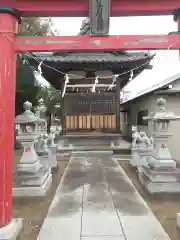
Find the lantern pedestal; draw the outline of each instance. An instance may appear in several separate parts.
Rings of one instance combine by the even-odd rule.
[[[18,237],[21,230],[22,230],[23,224],[23,220],[20,218],[16,219],[14,219],[7,225],[3,227],[0,227],[0,239],[3,240],[14,240]]]
[[[34,143],[36,138],[35,134],[26,134],[28,135],[18,136],[17,138],[22,144],[24,148],[24,151],[19,164],[14,174],[14,176],[13,197],[26,197],[45,196],[45,195],[52,183],[51,166],[47,164],[43,164],[41,163],[37,154],[34,148]]]

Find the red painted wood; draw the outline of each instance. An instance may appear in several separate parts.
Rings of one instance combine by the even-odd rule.
[[[6,225],[11,221],[12,215],[12,172],[14,153],[14,117],[15,95],[15,81],[16,63],[15,46],[7,37],[12,38],[10,39],[15,40],[15,33],[18,26],[16,25],[17,23],[16,19],[12,16],[7,14],[0,14],[0,120],[0,152],[1,156],[0,163],[0,227]]]
[[[25,16],[67,16],[71,17],[76,16],[89,16],[89,0],[50,0],[52,1],[46,0],[15,0],[17,1],[9,0],[1,0],[0,2],[2,6],[3,5],[9,6],[17,9],[21,11],[24,17]],[[176,8],[180,8],[180,0],[163,0],[163,5],[161,0],[112,0],[111,11],[111,16],[128,16],[151,15],[164,15],[171,14]]]
[[[177,22],[177,26],[179,32],[180,30],[180,17],[178,17]],[[179,52],[179,57],[180,55],[180,50]]]
[[[16,51],[19,52],[44,52],[42,51],[57,52],[61,51],[64,52],[71,51],[75,52],[80,51],[107,51],[130,50],[144,50],[163,49],[167,49],[170,45],[172,49],[180,49],[180,35],[131,35],[127,36],[124,35],[120,36],[97,37],[85,36],[54,36],[32,37],[17,37],[16,42]]]

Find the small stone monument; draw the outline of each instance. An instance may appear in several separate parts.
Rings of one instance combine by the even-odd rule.
[[[48,148],[50,149],[51,155],[51,164],[52,168],[56,168],[58,167],[57,160],[57,146],[54,142],[54,140],[56,136],[55,131],[54,132],[51,128],[50,133],[48,137]]]
[[[153,131],[152,135],[153,141],[153,151],[147,157],[147,161],[148,165],[140,167],[139,176],[139,180],[150,193],[162,193],[160,192],[169,193],[180,193],[180,170],[176,168],[176,162],[173,160],[167,145],[168,145],[168,140],[173,134],[170,132],[169,127],[172,121],[180,120],[180,117],[169,111],[165,108],[166,100],[161,97],[157,102],[158,108],[154,115],[148,116],[145,118],[152,122],[152,127]]]
[[[24,102],[24,108],[25,110],[23,114],[16,116],[15,120],[15,124],[20,125],[20,130],[19,134],[17,138],[22,144],[24,148],[23,154],[20,160],[20,162],[15,171],[14,176],[13,197],[27,197],[40,196],[44,196],[51,185],[52,179],[51,170],[51,166],[46,167],[41,164],[38,156],[34,148],[34,143],[37,137],[37,126],[39,122],[39,118],[31,111],[32,105],[30,102]]]

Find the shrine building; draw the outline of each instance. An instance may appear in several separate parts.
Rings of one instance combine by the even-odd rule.
[[[116,133],[120,132],[120,91],[128,82],[139,74],[145,69],[151,67],[149,63],[153,59],[154,55],[147,52],[126,51],[122,52],[81,52],[51,53],[53,54],[40,53],[36,54],[36,60],[30,58],[29,60],[31,64],[38,66],[39,62],[43,63],[41,66],[43,76],[48,82],[62,93],[64,89],[65,78],[68,74],[69,81],[66,86],[66,90],[61,105],[63,109],[63,115],[61,123],[63,128],[63,132],[95,131],[102,132]],[[79,35],[89,35],[90,31],[90,23],[89,19],[85,19],[82,24]],[[92,89],[96,79],[97,82],[93,93]],[[47,67],[47,65],[53,68]],[[59,71],[55,71],[54,68]]]

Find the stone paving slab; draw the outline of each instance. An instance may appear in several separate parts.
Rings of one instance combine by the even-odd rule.
[[[125,239],[124,236],[102,236],[104,237],[100,236],[91,236],[89,237],[82,237],[81,240],[124,240]]]
[[[62,180],[58,188],[50,208],[47,216],[39,233],[38,240],[52,240],[56,239],[67,240],[155,240],[170,240],[170,239],[158,221],[123,170],[115,159],[113,159],[111,151],[107,152],[100,151],[96,152],[73,152],[70,162]]]

